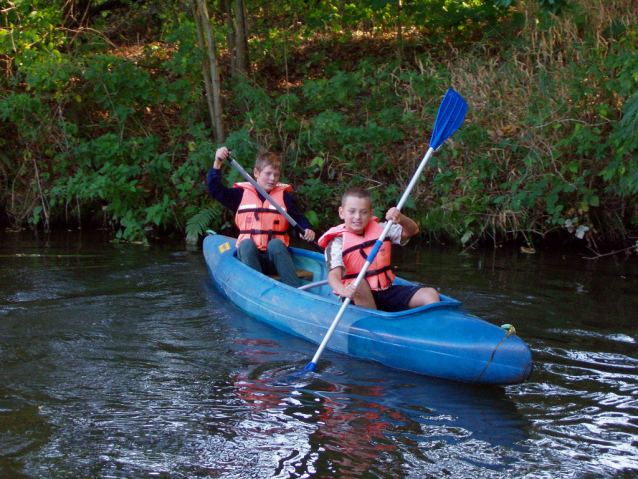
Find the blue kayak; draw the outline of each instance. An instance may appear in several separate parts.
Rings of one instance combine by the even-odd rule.
[[[461,309],[460,302],[441,294],[441,302],[397,313],[384,312],[349,305],[328,343],[327,349],[366,359],[377,361],[387,366],[430,376],[481,384],[505,385],[521,383],[531,376],[533,368],[531,352],[527,344],[515,335],[513,329],[505,330]],[[305,271],[306,277],[301,288],[294,288],[250,268],[238,260],[235,247],[236,239],[219,235],[210,235],[204,239],[203,251],[210,274],[215,285],[231,302],[251,316],[281,330],[319,345],[342,305],[326,282],[327,272],[323,255],[308,250],[291,248],[296,269]],[[397,277],[396,284],[413,284]]]

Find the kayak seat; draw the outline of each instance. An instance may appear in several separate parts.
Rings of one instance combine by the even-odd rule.
[[[301,269],[296,269],[296,273],[299,279],[302,280],[312,281],[314,276],[314,274],[310,271],[305,270]],[[275,280],[279,280],[281,279],[279,275],[268,275],[269,277],[275,279]]]

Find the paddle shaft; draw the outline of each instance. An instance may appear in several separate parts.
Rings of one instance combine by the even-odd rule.
[[[351,300],[348,296],[344,301],[339,311],[310,363],[304,368],[308,370],[314,371],[318,361],[332,335]],[[365,276],[368,269],[382,245],[384,240],[393,224],[393,220],[389,220],[379,238],[376,242],[367,259],[364,265],[354,282],[354,287],[357,288]],[[396,208],[400,211],[404,205],[428,161],[434,152],[434,148],[430,147],[412,178],[400,200]]]
[[[282,214],[289,223],[301,236],[305,235],[305,230],[275,201],[271,197],[236,161],[229,155],[228,159],[230,163],[246,180],[250,182],[263,197],[267,199],[280,214]],[[323,249],[315,242],[310,242],[318,252],[323,252]]]

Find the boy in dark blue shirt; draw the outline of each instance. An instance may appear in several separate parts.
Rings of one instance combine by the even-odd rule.
[[[283,282],[296,288],[300,285],[288,246],[290,237],[286,233],[289,223],[251,183],[237,183],[231,188],[224,186],[221,181],[221,166],[231,153],[225,146],[216,151],[214,165],[207,175],[208,191],[211,196],[235,214],[235,222],[240,231],[237,246],[239,259],[252,268],[266,274],[279,274]],[[291,187],[278,182],[282,165],[274,153],[264,153],[257,156],[254,171],[256,183],[263,188],[279,206],[287,212],[305,231],[303,239],[310,242],[314,241],[315,235],[308,220],[299,212],[290,193]]]

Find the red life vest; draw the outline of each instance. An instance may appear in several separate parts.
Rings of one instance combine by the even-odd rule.
[[[384,228],[378,222],[378,218],[374,217],[367,225],[363,237],[348,230],[344,224],[329,229],[318,241],[319,246],[325,247],[332,238],[340,235],[343,239],[343,248],[342,255],[346,272],[341,281],[346,285],[354,281],[362,269],[374,245],[382,233]],[[391,286],[395,278],[391,268],[391,240],[386,238],[367,271],[365,276],[372,290],[384,290]]]
[[[261,200],[255,187],[250,182],[244,182],[233,185],[244,189],[242,199],[235,216],[235,222],[239,229],[237,244],[248,238],[252,238],[260,250],[265,251],[268,241],[276,237],[282,240],[288,247],[289,243],[289,236],[285,233],[289,226],[288,222],[267,199]],[[291,186],[286,184],[278,183],[269,193],[272,199],[285,211],[284,192],[291,191]]]

